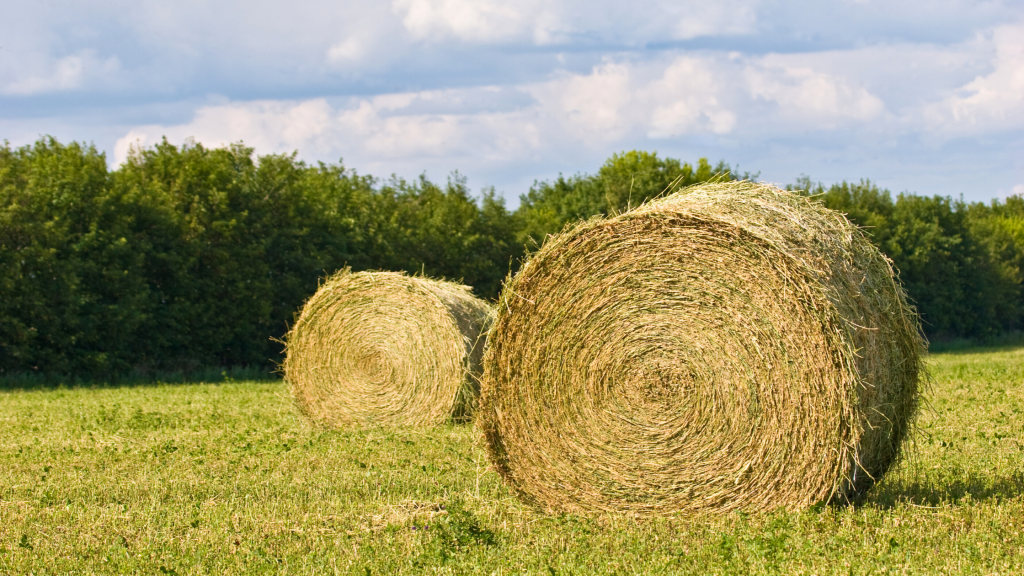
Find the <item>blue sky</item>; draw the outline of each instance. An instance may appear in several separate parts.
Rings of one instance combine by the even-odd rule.
[[[1024,1],[762,1],[448,0],[242,2],[6,1],[0,21],[0,137],[17,147],[48,133],[62,140],[94,141],[115,167],[134,145],[151,145],[163,136],[180,145],[187,137],[214,146],[241,140],[261,153],[297,151],[303,160],[339,161],[362,173],[443,179],[454,169],[466,175],[474,189],[492,185],[514,205],[534,180],[594,170],[613,152],[637,148],[693,162],[701,155],[759,173],[762,180],[785,184],[804,174],[823,182],[871,178],[888,189],[986,200],[1024,192]]]

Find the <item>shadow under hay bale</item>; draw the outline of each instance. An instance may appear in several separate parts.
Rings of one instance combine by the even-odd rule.
[[[621,215],[579,223],[552,237],[506,282],[488,339],[478,420],[493,466],[523,499],[545,510],[567,512],[615,511],[643,515],[708,511],[796,509],[829,500],[845,500],[869,488],[895,462],[918,405],[924,345],[917,318],[887,260],[845,217],[815,202],[764,184],[729,182],[690,187]]]
[[[371,425],[432,425],[470,417],[478,394],[483,337],[491,310],[486,303],[472,296],[470,288],[448,282],[390,272],[351,272],[346,269],[329,278],[306,304],[288,337],[284,373],[298,407],[312,419],[326,426]]]

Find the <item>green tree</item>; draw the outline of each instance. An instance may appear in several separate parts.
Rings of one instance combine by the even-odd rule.
[[[730,180],[736,179],[730,166],[722,162],[713,167],[705,158],[699,159],[696,168],[673,158],[659,158],[656,153],[635,150],[616,154],[609,158],[595,175],[560,176],[552,182],[536,182],[527,193],[521,197],[521,204],[515,215],[518,222],[517,241],[521,244],[540,244],[546,236],[562,230],[566,224],[600,214],[615,214],[639,205],[668,191],[672,187],[686,186],[715,179]]]
[[[496,297],[511,260],[516,254],[512,220],[502,201],[492,189],[485,191],[479,203],[470,194],[465,178],[455,172],[443,188],[423,177],[411,182],[394,178],[377,192],[374,199],[375,214],[386,216],[386,221],[378,225],[380,232],[376,248],[371,250],[371,257],[381,268],[399,270],[462,281],[473,287],[480,296]]]
[[[147,223],[131,201],[111,189],[104,155],[93,147],[76,144],[63,145],[51,138],[42,138],[33,145],[12,150],[6,142],[0,153],[0,371],[47,371],[98,374],[127,369],[130,361],[116,351],[132,349],[139,345],[135,337],[145,318],[147,294],[142,265],[151,248],[138,233]]]
[[[1016,230],[1024,231],[1024,201],[1017,199],[1004,204],[995,201],[990,207],[980,203],[970,204],[939,196],[929,197],[903,193],[893,201],[891,194],[867,180],[856,183],[843,182],[826,187],[804,178],[789,188],[804,191],[829,207],[844,213],[854,223],[861,226],[881,251],[891,258],[909,295],[921,315],[926,333],[933,338],[967,337],[982,338],[1021,326],[1021,261],[1024,236],[1018,236]]]
[[[975,203],[968,205],[966,216],[968,231],[975,244],[983,251],[987,270],[992,279],[990,293],[986,295],[991,307],[991,313],[997,320],[997,331],[1019,330],[1024,328],[1024,262],[1024,198],[1015,195],[1004,202],[993,200],[990,205]]]
[[[831,209],[844,213],[851,222],[861,227],[876,245],[886,250],[891,236],[891,222],[895,205],[888,190],[883,190],[869,180],[862,180],[858,183],[841,182],[827,187],[820,183],[812,183],[808,177],[799,178],[795,185],[787,186],[788,190],[796,190],[814,197]]]
[[[254,158],[252,149],[239,145],[213,150],[191,143],[178,148],[165,141],[150,149],[136,151],[116,175],[117,186],[147,202],[161,206],[167,217],[163,225],[153,228],[154,246],[145,271],[157,307],[146,327],[153,352],[145,361],[184,370],[199,366],[263,365],[279,358],[280,346],[270,339],[282,337],[299,305],[315,291],[319,278],[347,264],[360,267],[374,264],[366,255],[368,214],[372,208],[372,179],[348,172],[340,165],[309,167],[291,155],[271,155]]]
[[[303,301],[314,293],[322,277],[340,268],[401,270],[464,281],[485,297],[497,297],[504,276],[515,269],[527,243],[542,241],[575,220],[628,210],[672,188],[713,180],[738,178],[728,165],[700,159],[695,166],[637,150],[614,155],[594,174],[535,183],[512,214],[492,188],[474,198],[464,177],[455,172],[442,186],[426,179],[381,181],[347,170],[342,163],[307,165],[293,154],[259,156],[241,144],[212,150],[191,142],[179,147],[166,143],[133,151],[124,165],[109,173],[104,155],[91,146],[45,138],[28,147],[0,147],[0,372],[39,371],[97,376],[158,369],[189,370],[210,366],[269,365],[280,359],[281,346],[272,339],[282,337]],[[864,227],[872,240],[892,259],[931,336],[983,337],[1024,327],[1024,199],[1017,197],[985,204],[906,194],[895,197],[868,180],[824,186],[803,178],[795,186]]]

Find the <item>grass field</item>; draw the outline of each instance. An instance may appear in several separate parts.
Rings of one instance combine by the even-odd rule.
[[[488,468],[472,427],[455,426],[426,430],[323,431],[306,423],[295,411],[281,382],[240,382],[215,385],[161,385],[0,392],[0,574],[113,573],[170,574],[280,573],[369,574],[418,573],[483,574],[1023,574],[1024,558],[1024,349],[960,350],[931,356],[934,379],[915,443],[907,448],[907,459],[858,506],[826,507],[805,512],[699,518],[679,517],[640,522],[624,517],[588,518],[540,515],[518,503]]]

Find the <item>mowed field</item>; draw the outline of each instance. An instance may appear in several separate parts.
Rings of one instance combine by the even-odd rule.
[[[366,574],[423,573],[478,574],[1024,574],[1024,349],[976,349],[930,356],[933,378],[914,444],[907,446],[905,461],[857,506],[821,507],[803,512],[637,520],[615,516],[592,518],[544,515],[521,505],[490,470],[473,427],[325,431],[309,424],[295,411],[283,382],[248,382],[0,392],[0,573],[275,574],[279,573]]]

